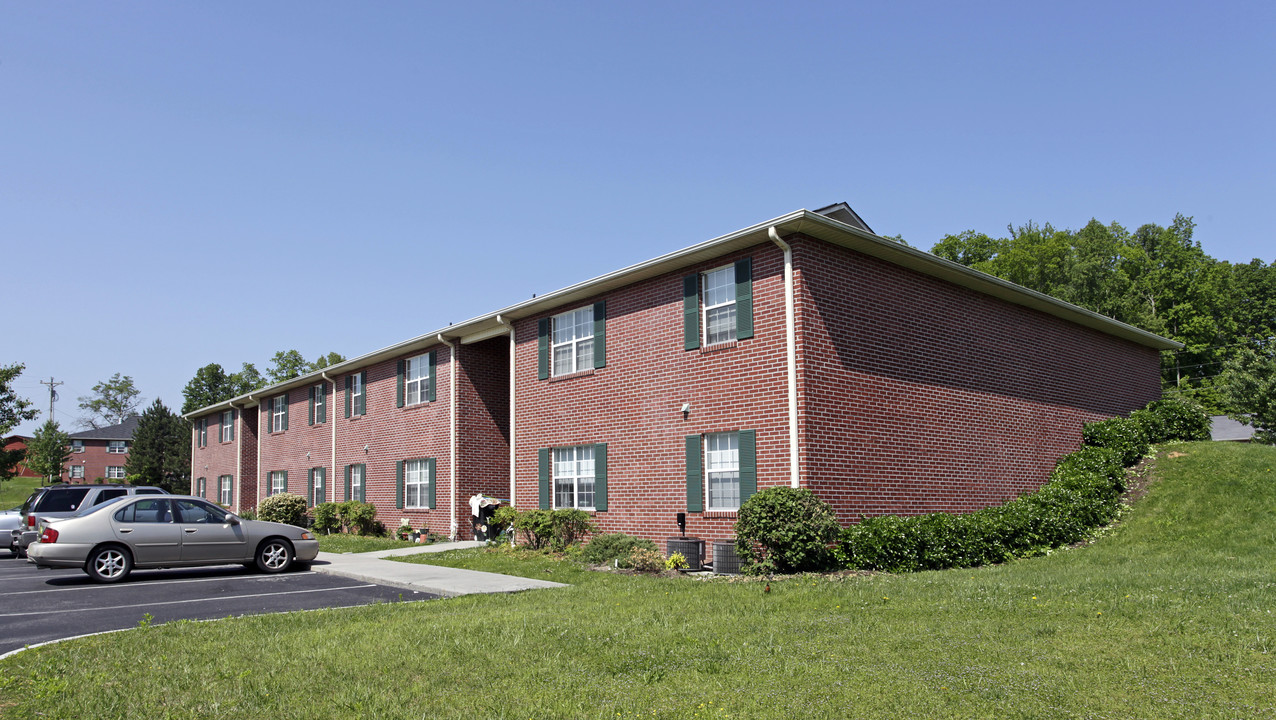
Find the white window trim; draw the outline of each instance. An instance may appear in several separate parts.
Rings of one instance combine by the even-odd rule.
[[[286,410],[285,395],[280,395],[271,399],[271,432],[283,432],[283,420]]]
[[[587,370],[589,367],[580,367],[583,345],[588,344],[590,348],[590,356],[592,361],[594,333],[593,328],[593,305],[587,306],[553,316],[550,325],[550,352],[551,376],[559,376]],[[571,337],[561,342],[557,341],[559,322],[569,323],[573,333]],[[565,347],[570,350],[570,362],[560,366],[557,349]],[[582,334],[576,335],[576,330],[582,326],[582,322],[577,322],[577,316],[583,313],[588,313],[588,320],[583,326],[585,330]]]
[[[710,340],[710,312],[725,308],[732,308],[736,306],[734,267],[733,264],[705,271],[701,275],[701,292],[702,302],[701,319],[703,342],[706,346],[729,342],[735,338],[738,317],[734,317],[726,339]],[[711,305],[709,301],[709,288],[708,283],[710,275],[729,270],[731,276],[728,285],[733,290],[729,294],[730,300]]]
[[[82,440],[71,440],[71,453],[81,453],[85,452],[85,448],[84,444]]]
[[[317,467],[312,469],[311,473],[314,483],[314,504],[318,504],[326,501],[327,491],[326,472],[326,468],[322,467]]]
[[[219,503],[228,506],[232,504],[233,496],[233,476],[227,475],[223,475],[218,477],[219,487]]]
[[[314,387],[313,393],[314,395],[314,412],[315,424],[319,424],[321,410],[326,423],[326,400],[325,383],[320,383]]]
[[[83,479],[85,476],[85,467],[82,465],[71,465],[69,468],[69,477],[73,479]]]
[[[428,509],[428,493],[429,489],[428,462],[422,459],[404,461],[404,509]],[[416,491],[415,503],[411,498],[412,489]]]
[[[269,487],[268,496],[271,496],[287,492],[287,483],[285,471],[271,471],[269,475]],[[276,490],[277,480],[282,487]]]
[[[107,447],[107,454],[127,454],[127,442],[120,440],[109,440]]]
[[[704,455],[703,460],[704,476],[705,510],[711,512],[724,512],[739,511],[739,493],[740,474],[739,451],[739,435],[738,431],[719,433],[712,433],[704,435]],[[735,473],[737,488],[737,503],[733,505],[714,505],[712,501],[712,489],[714,475],[728,474],[733,472]],[[711,449],[711,437],[734,436],[734,461],[727,466],[711,469],[710,457]]]
[[[361,498],[365,479],[364,476],[365,466],[362,464],[356,464],[351,466],[350,470],[351,480],[351,489],[350,493],[352,501]]]
[[[122,479],[126,478],[124,466],[108,466],[106,469],[106,473],[105,477],[108,479]]]
[[[551,451],[551,471],[552,499],[554,508],[571,508],[590,511],[595,510],[597,488],[596,483],[596,466],[588,475],[581,471],[581,465],[584,461],[581,457],[581,451],[587,448],[591,451],[589,461],[592,465],[596,460],[594,456],[592,444],[579,446],[557,447]],[[558,486],[560,481],[570,479],[572,483],[572,505],[559,505],[558,500]],[[595,502],[588,505],[579,505],[581,490],[581,480],[589,479],[593,487],[593,491]],[[572,456],[570,461],[574,472],[570,474],[559,474],[559,451],[571,451]]]
[[[234,426],[234,411],[229,410],[223,412],[221,416],[221,433],[220,442],[231,442],[232,440],[230,436]]]
[[[418,356],[409,359],[405,362],[404,383],[404,406],[409,406],[427,402],[429,373],[428,354]]]
[[[359,399],[364,396],[365,390],[362,378],[362,373],[354,373],[351,388],[351,416],[358,416],[365,413],[359,413]]]

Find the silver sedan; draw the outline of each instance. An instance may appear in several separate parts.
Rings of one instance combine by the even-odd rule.
[[[40,567],[80,567],[96,581],[109,583],[122,580],[135,568],[163,568],[240,563],[271,573],[286,571],[294,562],[308,563],[318,555],[318,543],[311,532],[292,525],[243,519],[204,499],[191,496],[129,496],[91,510],[80,516],[43,523],[39,540],[28,547],[28,559]]]

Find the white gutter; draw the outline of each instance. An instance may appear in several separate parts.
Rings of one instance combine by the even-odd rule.
[[[334,477],[336,476],[336,433],[337,421],[335,413],[331,413],[330,421],[331,425],[331,460],[330,469],[332,469]],[[337,386],[336,382],[328,376],[326,370],[319,373],[325,382],[331,382],[333,386],[333,392],[332,397],[334,403],[335,401]],[[329,489],[331,484],[325,470],[324,487],[325,501],[329,493]],[[325,401],[325,416],[329,415],[329,409],[333,402]],[[334,503],[336,499],[335,491],[332,496]]]
[[[768,237],[783,250],[784,262],[786,346],[789,425],[790,486],[798,489],[800,479],[799,456],[796,352],[793,263],[791,246],[780,237],[774,225],[767,229]]]
[[[516,406],[515,402],[516,384],[516,355],[515,332],[513,324],[505,320],[502,315],[497,314],[495,319],[499,324],[508,329],[509,337],[509,427],[508,431],[509,459],[510,507],[515,507],[516,477],[516,463],[515,422]]]
[[[450,417],[450,440],[449,444],[450,458],[450,537],[455,541],[458,537],[457,494],[457,476],[458,472],[457,463],[457,416],[456,367],[458,362],[456,345],[446,339],[441,333],[436,335],[438,341],[450,348],[449,373]]]

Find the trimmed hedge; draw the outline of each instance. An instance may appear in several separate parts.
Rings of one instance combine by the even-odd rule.
[[[770,487],[752,495],[739,508],[735,525],[736,547],[744,574],[786,573],[828,570],[834,563],[828,546],[837,539],[840,528],[832,507],[807,488]]]
[[[306,499],[300,495],[289,493],[279,493],[266,498],[259,504],[257,511],[259,520],[282,523],[304,528],[306,527],[305,518],[307,507]]]
[[[1037,554],[1079,541],[1117,517],[1125,484],[1124,467],[1137,463],[1148,451],[1149,442],[1208,438],[1209,419],[1202,410],[1180,399],[1157,400],[1128,419],[1116,418],[1086,425],[1083,431],[1085,446],[1061,460],[1042,489],[998,506],[960,515],[937,513],[911,517],[885,516],[866,519],[842,531],[834,555],[847,568],[899,572],[979,566]]]

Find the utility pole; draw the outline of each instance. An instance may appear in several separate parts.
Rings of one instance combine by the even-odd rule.
[[[56,386],[64,384],[64,382],[55,382],[53,375],[48,382],[40,381],[40,384],[49,385],[49,395],[50,393],[49,421],[54,421],[54,402],[60,398],[55,390]]]

